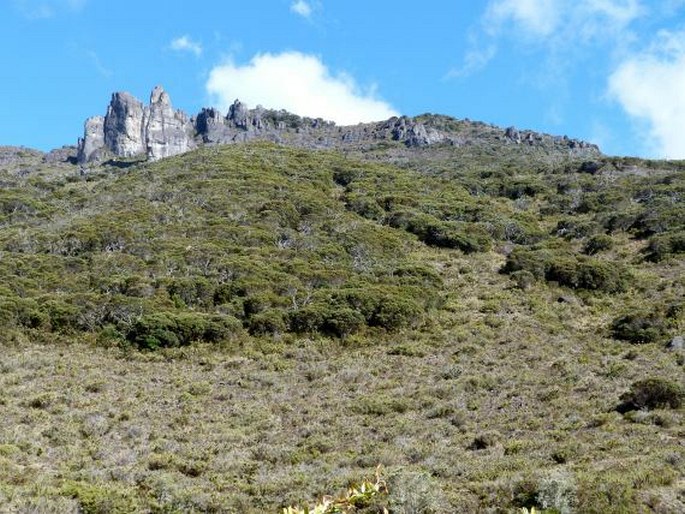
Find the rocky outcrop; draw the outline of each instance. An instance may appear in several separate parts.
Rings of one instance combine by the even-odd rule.
[[[141,102],[128,93],[120,92],[113,94],[104,121],[104,146],[116,156],[121,157],[131,157],[143,154],[146,150],[145,138],[146,110]]]
[[[143,132],[146,145],[146,152],[149,159],[155,160],[183,153],[188,151],[196,146],[193,139],[194,133],[193,127],[188,117],[181,111],[174,111],[168,94],[158,85],[152,92],[147,115],[147,122]]]
[[[129,93],[122,92],[114,93],[108,107],[106,116],[89,118],[85,123],[84,134],[78,145],[78,162],[83,163],[94,161],[101,161],[108,157],[128,157],[145,156],[152,161],[183,153],[195,147],[193,123],[182,111],[174,111],[168,95],[159,85],[152,92],[149,106],[145,106]]]
[[[536,147],[549,152],[558,152],[592,158],[602,154],[595,145],[562,136],[553,136],[511,127],[504,129],[488,124],[435,115],[393,117],[386,121],[341,127],[325,120],[301,117],[283,110],[272,110],[259,107],[251,109],[237,99],[230,107],[225,117],[218,109],[205,108],[194,118],[189,118],[181,111],[174,111],[168,94],[159,86],[153,90],[148,107],[127,93],[114,93],[105,117],[90,118],[86,123],[83,138],[79,140],[78,161],[84,163],[103,160],[107,158],[142,156],[155,160],[183,153],[199,145],[227,144],[258,139],[307,148],[331,148],[363,150],[376,146],[380,143],[399,143],[409,149],[441,145],[460,146],[469,145],[488,146],[515,145]]]
[[[84,137],[78,141],[78,151],[77,158],[79,162],[85,162],[102,160],[104,150],[106,149],[104,135],[104,126],[105,118],[101,116],[96,116],[86,120],[84,130]]]
[[[428,127],[405,116],[398,118],[391,118],[388,123],[391,125],[385,127],[390,129],[393,139],[397,141],[401,141],[410,147],[421,147],[444,142],[449,139],[446,135],[433,128]]]

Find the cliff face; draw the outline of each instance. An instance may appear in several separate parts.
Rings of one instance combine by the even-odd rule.
[[[105,116],[89,118],[85,123],[84,136],[78,143],[78,162],[83,163],[103,161],[108,158],[145,156],[151,161],[183,153],[201,145],[227,144],[258,139],[308,148],[366,149],[384,142],[398,142],[412,148],[429,147],[435,145],[527,145],[548,151],[590,157],[602,154],[597,146],[564,136],[553,136],[530,131],[520,131],[512,127],[505,129],[482,123],[455,119],[443,116],[426,115],[414,118],[403,116],[379,122],[340,127],[321,119],[303,118],[285,111],[268,110],[260,107],[251,110],[237,99],[225,116],[215,108],[204,108],[192,119],[181,111],[173,109],[169,95],[158,85],[152,92],[149,105],[145,106],[128,93],[114,93]]]
[[[149,105],[145,106],[133,96],[124,92],[113,93],[106,116],[89,118],[85,123],[84,137],[78,142],[78,162],[83,163],[103,160],[108,157],[131,157],[145,155],[151,160],[156,160],[185,152],[195,147],[193,123],[182,111],[175,111],[172,106],[168,94],[158,85],[152,92]]]

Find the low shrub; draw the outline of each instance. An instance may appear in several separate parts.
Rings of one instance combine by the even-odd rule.
[[[506,263],[502,269],[502,273],[509,274],[521,271],[525,271],[531,274],[537,280],[543,279],[547,273],[551,256],[549,252],[542,250],[532,250],[521,248],[516,248],[507,257]]]
[[[557,260],[551,262],[545,278],[549,281],[555,281],[562,285],[576,289],[597,290],[610,293],[623,292],[627,286],[627,273],[623,267],[615,263],[610,263],[597,260],[579,260],[570,258]]]
[[[663,260],[672,255],[685,252],[685,231],[681,232],[671,233],[652,237],[649,242],[647,250],[648,255],[648,259],[658,262]]]
[[[281,309],[267,309],[250,317],[248,321],[248,327],[251,334],[256,335],[277,335],[286,332],[288,328],[285,311]]]
[[[659,378],[651,378],[634,382],[631,386],[630,390],[619,397],[621,402],[617,408],[618,412],[628,412],[633,410],[646,409],[669,408],[676,409],[681,407],[685,398],[685,390],[683,386],[667,379]]]
[[[609,236],[605,234],[598,234],[593,236],[588,240],[584,246],[583,250],[585,254],[590,255],[594,255],[600,252],[609,250],[613,248],[613,239]]]
[[[502,272],[508,274],[525,271],[529,273],[536,279],[544,279],[557,282],[561,285],[575,289],[595,290],[604,292],[613,293],[624,291],[627,287],[629,275],[624,266],[593,259],[568,256],[558,256],[547,250],[530,250],[517,248],[508,256]]]
[[[142,316],[134,322],[126,335],[128,341],[141,349],[153,350],[159,348],[177,347],[187,345],[195,341],[217,342],[229,338],[240,330],[240,322],[231,316],[209,315],[197,313],[184,313],[160,312]]]
[[[622,316],[614,320],[611,327],[613,337],[636,344],[641,344],[657,342],[667,336],[667,325],[663,318],[656,313],[643,313],[639,312]]]
[[[358,311],[344,305],[340,306],[322,304],[320,303],[307,306],[294,312],[290,316],[290,327],[294,332],[305,333],[311,333],[320,332],[338,337],[346,337],[357,332],[365,325],[366,321],[363,315]]]
[[[361,329],[365,323],[364,317],[357,311],[347,307],[343,307],[338,309],[331,309],[324,320],[323,327],[324,332],[343,338],[355,333]]]
[[[380,301],[378,307],[369,321],[370,325],[384,328],[391,331],[408,326],[412,326],[416,324],[420,321],[422,314],[422,310],[417,303],[412,300],[399,297],[387,296]]]

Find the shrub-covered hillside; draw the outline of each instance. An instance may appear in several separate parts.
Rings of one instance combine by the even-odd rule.
[[[681,512],[685,507],[684,390],[685,280],[685,163],[602,157],[589,161],[521,146],[444,146],[410,149],[389,143],[349,153],[302,150],[262,143],[207,148],[155,163],[116,161],[90,170],[39,162],[35,152],[0,169],[0,316],[2,348],[0,367],[0,504],[19,512],[273,512],[340,493],[382,467],[387,493],[356,507],[356,512],[508,512],[526,507],[549,512]]]

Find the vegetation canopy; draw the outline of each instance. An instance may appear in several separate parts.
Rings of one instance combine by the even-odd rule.
[[[86,168],[48,161],[30,150],[0,165],[0,410],[0,505],[16,512],[295,512],[324,498],[311,512],[679,512],[685,510],[683,438],[685,299],[685,163],[598,156],[591,161],[552,149],[500,141],[484,128],[484,143],[410,148],[394,141],[342,151],[307,150],[261,142],[205,148],[153,163],[124,159]],[[479,127],[428,115],[421,120],[463,131]]]

